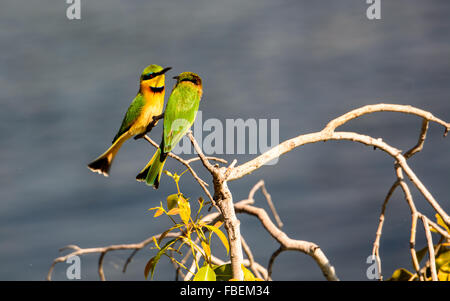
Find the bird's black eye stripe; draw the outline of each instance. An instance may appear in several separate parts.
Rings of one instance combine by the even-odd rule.
[[[197,85],[198,83],[196,79],[188,78],[184,78],[186,79],[182,79],[180,82],[187,81],[191,82]]]
[[[154,73],[150,73],[146,74],[142,76],[142,80],[148,80],[153,78],[158,74]]]
[[[164,74],[167,70],[166,70],[167,68],[163,70],[162,71],[153,73],[153,72],[146,74],[142,76],[142,80],[148,80],[160,75]]]

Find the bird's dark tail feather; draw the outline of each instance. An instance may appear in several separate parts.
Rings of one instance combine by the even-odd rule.
[[[117,153],[125,141],[132,136],[129,132],[123,134],[118,138],[115,141],[108,150],[88,165],[88,168],[95,172],[102,174],[107,177],[109,175],[109,171],[112,163]]]
[[[144,182],[147,176],[149,170],[151,166],[152,165],[147,165],[149,166],[145,168],[136,176],[136,180],[142,182]]]
[[[154,189],[158,189],[160,182],[161,173],[162,173],[165,161],[166,161],[167,153],[165,153],[161,152],[161,148],[158,148],[148,165],[146,167],[147,171],[145,173],[145,181],[147,185],[152,186],[153,186]]]
[[[96,172],[105,176],[107,176],[109,175],[109,171],[111,166],[110,162],[107,157],[101,157],[88,164],[88,168],[90,169],[94,172]]]

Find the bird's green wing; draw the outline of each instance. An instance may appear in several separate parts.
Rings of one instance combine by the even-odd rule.
[[[145,100],[143,94],[139,92],[136,96],[133,101],[130,105],[125,115],[120,128],[113,140],[113,144],[124,132],[128,131],[140,114],[143,107],[145,103]]]
[[[165,110],[164,117],[164,152],[170,152],[177,144],[186,133],[194,122],[199,105],[200,99],[198,89],[189,85],[180,84],[172,91]]]

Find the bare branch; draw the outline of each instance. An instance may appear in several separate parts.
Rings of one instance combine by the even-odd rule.
[[[266,276],[270,277],[272,275],[272,271],[273,265],[275,261],[275,260],[278,256],[280,254],[284,251],[286,251],[286,249],[282,246],[280,246],[271,256],[269,260],[268,267],[268,275]]]
[[[208,160],[208,159],[203,153],[200,147],[197,142],[193,136],[191,131],[187,131],[189,132],[187,134],[194,148],[203,164],[207,169],[212,174],[216,172],[214,167]]]
[[[434,247],[431,234],[427,220],[422,216],[421,218],[422,220],[425,232],[428,245],[428,249],[430,264],[431,273],[433,282],[434,281],[438,281],[435,259],[435,254]]]
[[[391,187],[383,203],[381,212],[379,220],[379,225],[377,231],[372,254],[376,257],[378,266],[379,276],[380,276],[379,280],[383,280],[381,269],[381,259],[379,255],[379,248],[386,207],[389,200],[396,188],[397,188],[400,184],[405,195],[405,198],[408,204],[413,215],[417,212],[410,192],[408,187],[404,181],[403,175],[402,171],[397,163],[395,166],[397,177],[397,179]],[[426,133],[428,129],[429,122],[426,118],[422,118],[422,124],[420,133],[417,144],[403,154],[406,160],[422,150],[426,137]],[[416,224],[413,216],[413,222],[412,224],[410,245],[411,247],[411,252],[413,263],[417,273],[419,273],[420,268],[414,247],[415,243],[415,230]]]
[[[319,246],[311,242],[291,239],[282,231],[276,227],[270,219],[270,218],[264,209],[255,207],[250,205],[243,205],[239,204],[235,204],[236,212],[241,213],[246,213],[254,216],[258,218],[264,227],[275,240],[286,250],[296,250],[311,256],[319,266],[327,280],[338,280],[333,267],[331,265],[325,255],[321,250]]]
[[[224,176],[223,177],[225,181],[229,175],[231,171],[237,163],[237,161],[235,158],[232,163],[229,165],[224,173]]]
[[[345,114],[329,122],[327,126],[322,131],[305,135],[301,135],[283,142],[254,159],[236,167],[231,173],[227,181],[232,181],[240,178],[254,171],[262,166],[266,163],[300,146],[321,141],[334,140],[336,139],[332,139],[332,133],[340,126],[355,118],[368,114],[385,111],[396,112],[411,114],[421,117],[429,121],[435,122],[445,127],[447,131],[450,129],[450,124],[443,121],[437,118],[430,113],[426,111],[410,106],[390,104],[378,104],[374,105],[370,105],[359,108]]]
[[[283,224],[280,218],[272,201],[271,195],[268,192],[265,186],[265,184],[264,180],[260,180],[253,186],[249,193],[248,199],[240,201],[242,202],[246,201],[246,204],[254,204],[255,201],[254,196],[258,189],[261,189],[262,192],[276,221],[279,228],[283,228]]]
[[[249,265],[250,269],[254,272],[256,277],[261,279],[262,276],[261,275],[256,267],[254,259],[253,254],[250,247],[249,246],[246,242],[243,236],[241,236],[241,240],[243,249],[247,256],[249,261]]]
[[[387,104],[380,104],[368,105],[358,108],[347,113],[333,120],[325,127],[325,131],[333,131],[349,121],[359,117],[365,115],[377,112],[393,112],[404,113],[418,116],[430,121],[437,123],[441,125],[446,129],[450,129],[450,124],[443,121],[427,111],[413,107],[409,105]]]
[[[424,278],[421,272],[420,266],[415,249],[415,245],[416,233],[417,226],[418,214],[413,212],[412,217],[410,243],[410,251],[413,263],[413,266],[416,271],[416,273],[419,277],[422,281]]]
[[[106,280],[104,275],[103,268],[103,261],[104,257],[106,254],[106,252],[102,252],[99,258],[98,269],[99,276],[102,281],[105,281]]]
[[[127,259],[124,265],[122,272],[125,273],[129,264],[132,260],[136,254],[140,249],[135,249],[130,255]]]
[[[428,224],[436,230],[437,232],[448,240],[450,240],[450,235],[447,231],[443,229],[437,224],[432,221],[427,217],[422,215],[421,217],[425,218],[426,219]]]
[[[281,228],[283,227],[283,223],[280,218],[278,214],[272,201],[271,195],[268,192],[265,186],[264,181],[263,184],[261,188],[262,190],[263,195],[264,195],[274,217],[277,223],[279,228]]]
[[[243,280],[242,264],[248,267],[260,278],[270,279],[273,264],[277,256],[285,250],[296,250],[311,256],[317,263],[327,280],[338,280],[333,268],[319,246],[311,242],[291,239],[280,229],[283,225],[263,181],[259,181],[250,191],[248,198],[235,204],[227,182],[244,177],[276,158],[296,148],[304,145],[318,142],[347,140],[367,145],[383,151],[394,159],[397,179],[388,191],[382,206],[372,253],[376,256],[381,279],[381,264],[379,249],[387,205],[396,188],[400,187],[411,212],[410,252],[416,274],[412,277],[424,280],[425,270],[430,266],[433,280],[438,280],[435,264],[435,253],[430,230],[430,226],[446,238],[450,240],[450,234],[417,210],[409,187],[404,178],[403,172],[426,200],[442,218],[446,224],[450,226],[450,218],[437,201],[409,166],[407,160],[423,149],[430,121],[445,127],[444,136],[449,132],[450,124],[439,119],[429,112],[410,106],[391,104],[376,104],[355,109],[332,120],[319,132],[301,135],[283,142],[252,160],[238,166],[236,159],[227,167],[221,167],[217,164],[212,164],[209,160],[227,164],[222,158],[205,156],[191,132],[187,134],[198,156],[185,160],[170,152],[169,156],[177,160],[187,168],[219,212],[210,214],[201,220],[215,221],[223,220],[230,244],[230,260],[234,279]],[[380,138],[376,138],[352,132],[336,132],[337,128],[354,119],[372,113],[386,111],[404,113],[422,117],[422,124],[418,140],[414,147],[402,154],[402,151],[386,143]],[[255,261],[251,250],[240,233],[240,223],[236,216],[236,212],[249,214],[258,218],[263,226],[280,245],[279,249],[272,254],[267,270]],[[73,250],[70,254],[56,258],[50,268],[46,279],[50,280],[55,264],[66,260],[69,256],[93,253],[99,253],[98,272],[101,280],[105,280],[103,268],[104,258],[109,251],[129,249],[133,251],[125,262],[123,270],[125,272],[129,263],[138,251],[153,241],[153,236],[137,244],[114,245],[101,248],[93,248],[83,249],[75,245],[66,246],[63,250]],[[430,258],[429,262],[421,269],[415,249],[417,223],[418,217],[422,220],[427,240]],[[209,192],[207,183],[199,177],[190,164],[199,160],[212,176],[214,196]],[[264,209],[253,206],[255,193],[260,187],[277,222],[278,228],[272,221]],[[201,248],[197,246],[190,271],[184,275],[179,269],[176,273],[188,281],[194,275],[198,260],[202,254]],[[144,133],[134,139],[144,137],[154,148],[159,146]],[[163,115],[155,117],[147,130],[152,128]],[[224,264],[222,260],[213,256],[210,258],[216,264]],[[182,260],[182,266],[193,255],[189,253]],[[176,237],[182,233],[169,233],[166,237]],[[243,248],[249,260],[243,260]],[[154,238],[159,238],[161,234],[157,234]]]
[[[379,219],[379,224],[377,229],[375,241],[373,245],[373,248],[372,255],[376,257],[376,261],[378,266],[379,280],[383,280],[381,265],[381,259],[379,253],[379,249],[381,236],[385,218],[385,213],[387,205],[392,195],[396,189],[399,185],[399,181],[397,180],[391,187],[388,192],[383,203]]]
[[[120,250],[128,250],[126,249],[135,250],[139,250],[143,248],[150,243],[153,242],[153,238],[158,239],[161,234],[158,234],[146,239],[140,243],[130,244],[124,244],[112,245],[104,247],[89,248],[83,249],[76,246],[71,245],[71,248],[76,250],[66,255],[62,256],[55,259],[52,264],[50,268],[47,276],[47,280],[51,280],[52,273],[55,265],[60,262],[65,262],[69,257],[74,256],[83,255],[93,253],[98,253],[105,254],[111,251]],[[181,232],[173,232],[168,234],[164,237],[177,237],[181,235]],[[100,277],[103,274],[102,269],[100,264],[104,261],[102,258],[99,262],[99,273]]]
[[[236,216],[231,192],[227,185],[226,176],[228,176],[227,170],[233,170],[233,167],[236,162],[235,160],[228,168],[220,168],[211,164],[203,153],[200,147],[193,136],[190,130],[187,135],[206,169],[210,172],[213,178],[214,190],[213,205],[216,206],[223,217],[224,225],[228,235],[230,247],[230,255],[233,277],[234,279],[243,280],[244,276],[241,267],[243,261],[243,257],[240,228],[240,222]]]
[[[408,159],[418,152],[420,152],[423,148],[424,143],[426,138],[426,134],[428,129],[429,122],[428,120],[424,118],[422,121],[422,125],[421,130],[417,144],[412,148],[404,154],[405,159]]]
[[[228,163],[227,160],[220,158],[212,156],[206,156],[207,159],[210,160],[223,163],[226,164]],[[198,161],[200,161],[200,158],[198,157],[194,157],[192,158],[184,161],[188,164]]]

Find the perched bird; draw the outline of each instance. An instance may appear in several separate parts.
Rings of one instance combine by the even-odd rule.
[[[175,77],[177,81],[168,100],[164,114],[163,131],[163,135],[161,143],[159,147],[152,158],[140,173],[135,177],[139,181],[143,181],[157,189],[159,185],[161,174],[167,155],[177,144],[187,132],[195,120],[202,94],[202,80],[197,74],[190,72],[184,72]]]
[[[153,118],[161,114],[164,106],[165,84],[165,73],[171,69],[171,67],[164,68],[158,65],[149,65],[143,71],[140,77],[140,87],[137,94],[127,111],[123,120],[120,128],[112,142],[112,146],[94,161],[88,164],[88,168],[95,172],[108,176],[111,165],[114,158],[123,143],[131,137],[137,135],[143,136],[152,128],[148,128],[149,124],[155,125],[157,121],[153,122]]]

